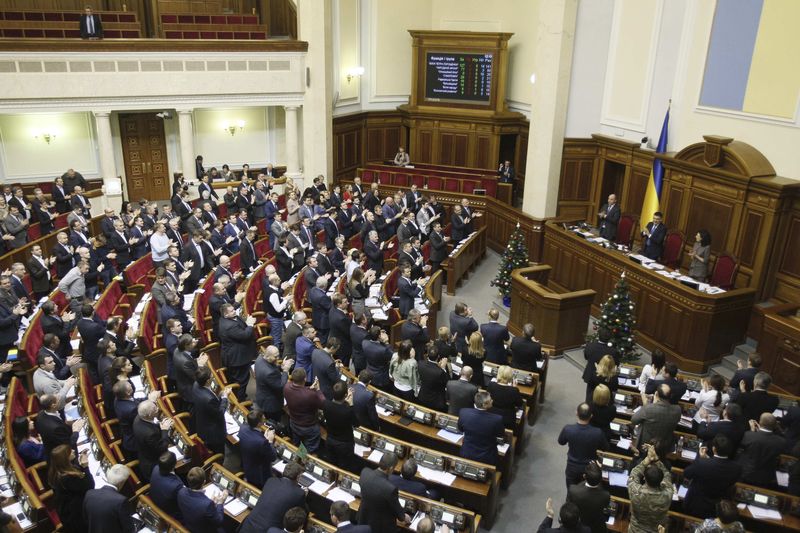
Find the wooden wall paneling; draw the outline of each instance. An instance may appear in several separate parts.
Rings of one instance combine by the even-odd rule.
[[[450,132],[445,132],[443,131],[438,133],[439,143],[439,147],[435,162],[439,164],[452,165],[453,161],[454,134]]]
[[[472,152],[474,155],[474,160],[470,166],[473,166],[477,168],[492,168],[494,162],[490,161],[491,149],[491,137],[487,135],[482,135],[478,134],[476,138],[476,148]]]
[[[474,166],[468,163],[468,148],[470,135],[464,134],[455,134],[453,137],[453,147],[452,164],[456,166]]]
[[[639,213],[643,204],[650,177],[650,169],[646,169],[634,167],[631,172],[627,190],[625,195],[626,199],[624,206],[624,210]],[[648,222],[643,220],[639,223],[643,226]]]
[[[419,160],[423,162],[433,162],[434,130],[417,130],[417,146],[416,151],[419,156]]]
[[[794,212],[790,221],[782,256],[780,260],[778,272],[782,274],[795,277],[800,278],[800,244],[800,216],[800,212]]]
[[[711,247],[715,254],[723,250],[727,250],[727,239],[728,229],[734,220],[734,207],[723,198],[715,197],[702,192],[690,191],[688,215],[686,226],[688,234],[693,235],[701,229],[706,229],[710,232],[712,239]]]
[[[365,119],[362,113],[333,118],[333,159],[334,179],[345,178],[352,178],[359,166],[363,166],[365,159],[364,147],[365,143]]]

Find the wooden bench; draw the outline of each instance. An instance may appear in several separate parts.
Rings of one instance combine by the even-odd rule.
[[[0,36],[7,38],[80,38],[80,19],[82,13],[74,11],[0,10]],[[141,38],[141,25],[135,12],[104,11],[106,12],[95,12],[100,16],[103,26],[103,37],[107,39],[128,38]]]

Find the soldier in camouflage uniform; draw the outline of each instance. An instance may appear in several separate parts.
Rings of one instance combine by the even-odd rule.
[[[659,459],[653,446],[645,445],[647,449],[647,457],[631,471],[628,481],[628,488],[631,505],[631,518],[628,533],[653,533],[657,531],[659,525],[666,525],[668,513],[672,499],[674,489],[669,471]],[[661,475],[654,475],[651,471],[650,484],[644,478],[646,471],[653,466],[657,467]]]

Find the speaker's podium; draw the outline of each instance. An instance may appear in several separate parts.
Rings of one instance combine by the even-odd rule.
[[[568,292],[557,292],[548,286],[548,279],[551,269],[550,265],[539,265],[526,268],[517,269],[512,272],[512,296],[508,328],[515,335],[521,335],[523,324],[530,323],[534,325],[536,336],[543,348],[555,354],[583,345],[585,341],[593,299],[596,293],[590,289]]]

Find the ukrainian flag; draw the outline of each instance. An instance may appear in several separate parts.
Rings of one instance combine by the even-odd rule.
[[[651,172],[642,208],[640,223],[642,228],[652,219],[653,214],[660,209],[660,199],[663,181],[663,167],[661,159],[654,158],[653,166]],[[656,149],[656,153],[665,153],[667,148],[669,113],[669,107],[665,116],[658,144]]]

